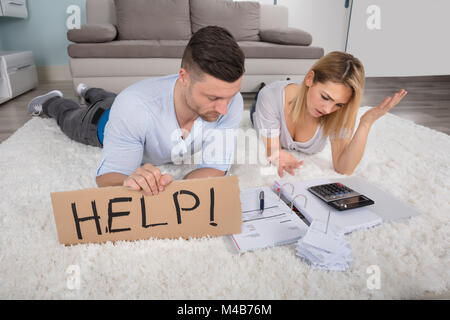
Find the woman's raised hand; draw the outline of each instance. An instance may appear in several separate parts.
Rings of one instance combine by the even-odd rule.
[[[402,89],[395,93],[393,97],[386,97],[381,104],[376,107],[374,107],[369,110],[361,117],[360,122],[361,124],[365,124],[370,126],[378,119],[384,115],[396,105],[400,102],[407,93],[407,90]]]

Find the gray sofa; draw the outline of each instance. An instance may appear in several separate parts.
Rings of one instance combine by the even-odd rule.
[[[179,71],[182,54],[191,34],[203,26],[214,24],[227,28],[235,37],[246,56],[246,72],[243,79],[241,92],[255,92],[262,81],[267,83],[288,78],[300,81],[315,61],[323,56],[323,48],[311,46],[312,38],[306,31],[288,28],[288,9],[282,6],[262,5],[256,2],[233,2],[221,0],[86,0],[87,24],[78,29],[68,31],[68,39],[73,42],[68,48],[74,87],[83,82],[90,86],[101,87],[114,92],[119,92],[133,83],[146,78],[175,73]]]

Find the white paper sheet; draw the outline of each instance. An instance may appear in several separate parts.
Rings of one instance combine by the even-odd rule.
[[[230,236],[239,252],[243,252],[260,248],[295,243],[307,232],[307,225],[294,213],[290,209],[269,187],[264,187],[260,188],[254,188],[241,191],[242,215],[243,220],[242,233]],[[265,209],[261,215],[260,210],[259,193],[262,189],[264,192],[264,205]]]

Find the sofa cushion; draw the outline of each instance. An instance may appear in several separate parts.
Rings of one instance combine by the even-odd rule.
[[[80,29],[74,29],[68,30],[67,35],[68,40],[73,42],[82,43],[95,43],[108,42],[116,39],[117,31],[115,26],[111,24],[86,24],[82,25]]]
[[[307,32],[299,29],[293,28],[278,28],[272,29],[260,30],[260,37],[262,41],[281,44],[294,45],[300,45],[307,46],[312,43],[312,36]]]
[[[69,45],[68,50],[69,56],[73,58],[182,58],[183,53],[188,41],[186,40],[123,40],[119,41],[114,41],[107,43],[79,43]],[[282,45],[257,41],[243,41],[238,43],[247,58],[289,59],[317,59],[322,57],[324,52],[322,47]]]
[[[73,44],[69,45],[68,50],[69,56],[73,58],[181,58],[189,40],[121,40],[107,43],[89,44]]]
[[[191,26],[190,19],[189,0],[115,0],[118,32],[118,40],[188,40],[191,36]]]
[[[238,43],[247,58],[275,59],[317,59],[321,58],[324,54],[323,48],[319,47],[309,46],[305,46],[283,45],[265,42],[257,41],[243,41]]]
[[[216,25],[225,28],[234,36],[237,41],[259,41],[260,11],[260,4],[256,2],[245,1],[241,2],[236,2],[220,0],[190,0],[192,31],[194,33],[205,26],[212,25]]]

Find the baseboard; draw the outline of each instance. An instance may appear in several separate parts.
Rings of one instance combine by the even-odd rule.
[[[73,79],[72,78],[69,65],[52,65],[50,66],[37,66],[37,70],[39,82],[41,83],[45,83],[55,81],[70,81]]]

